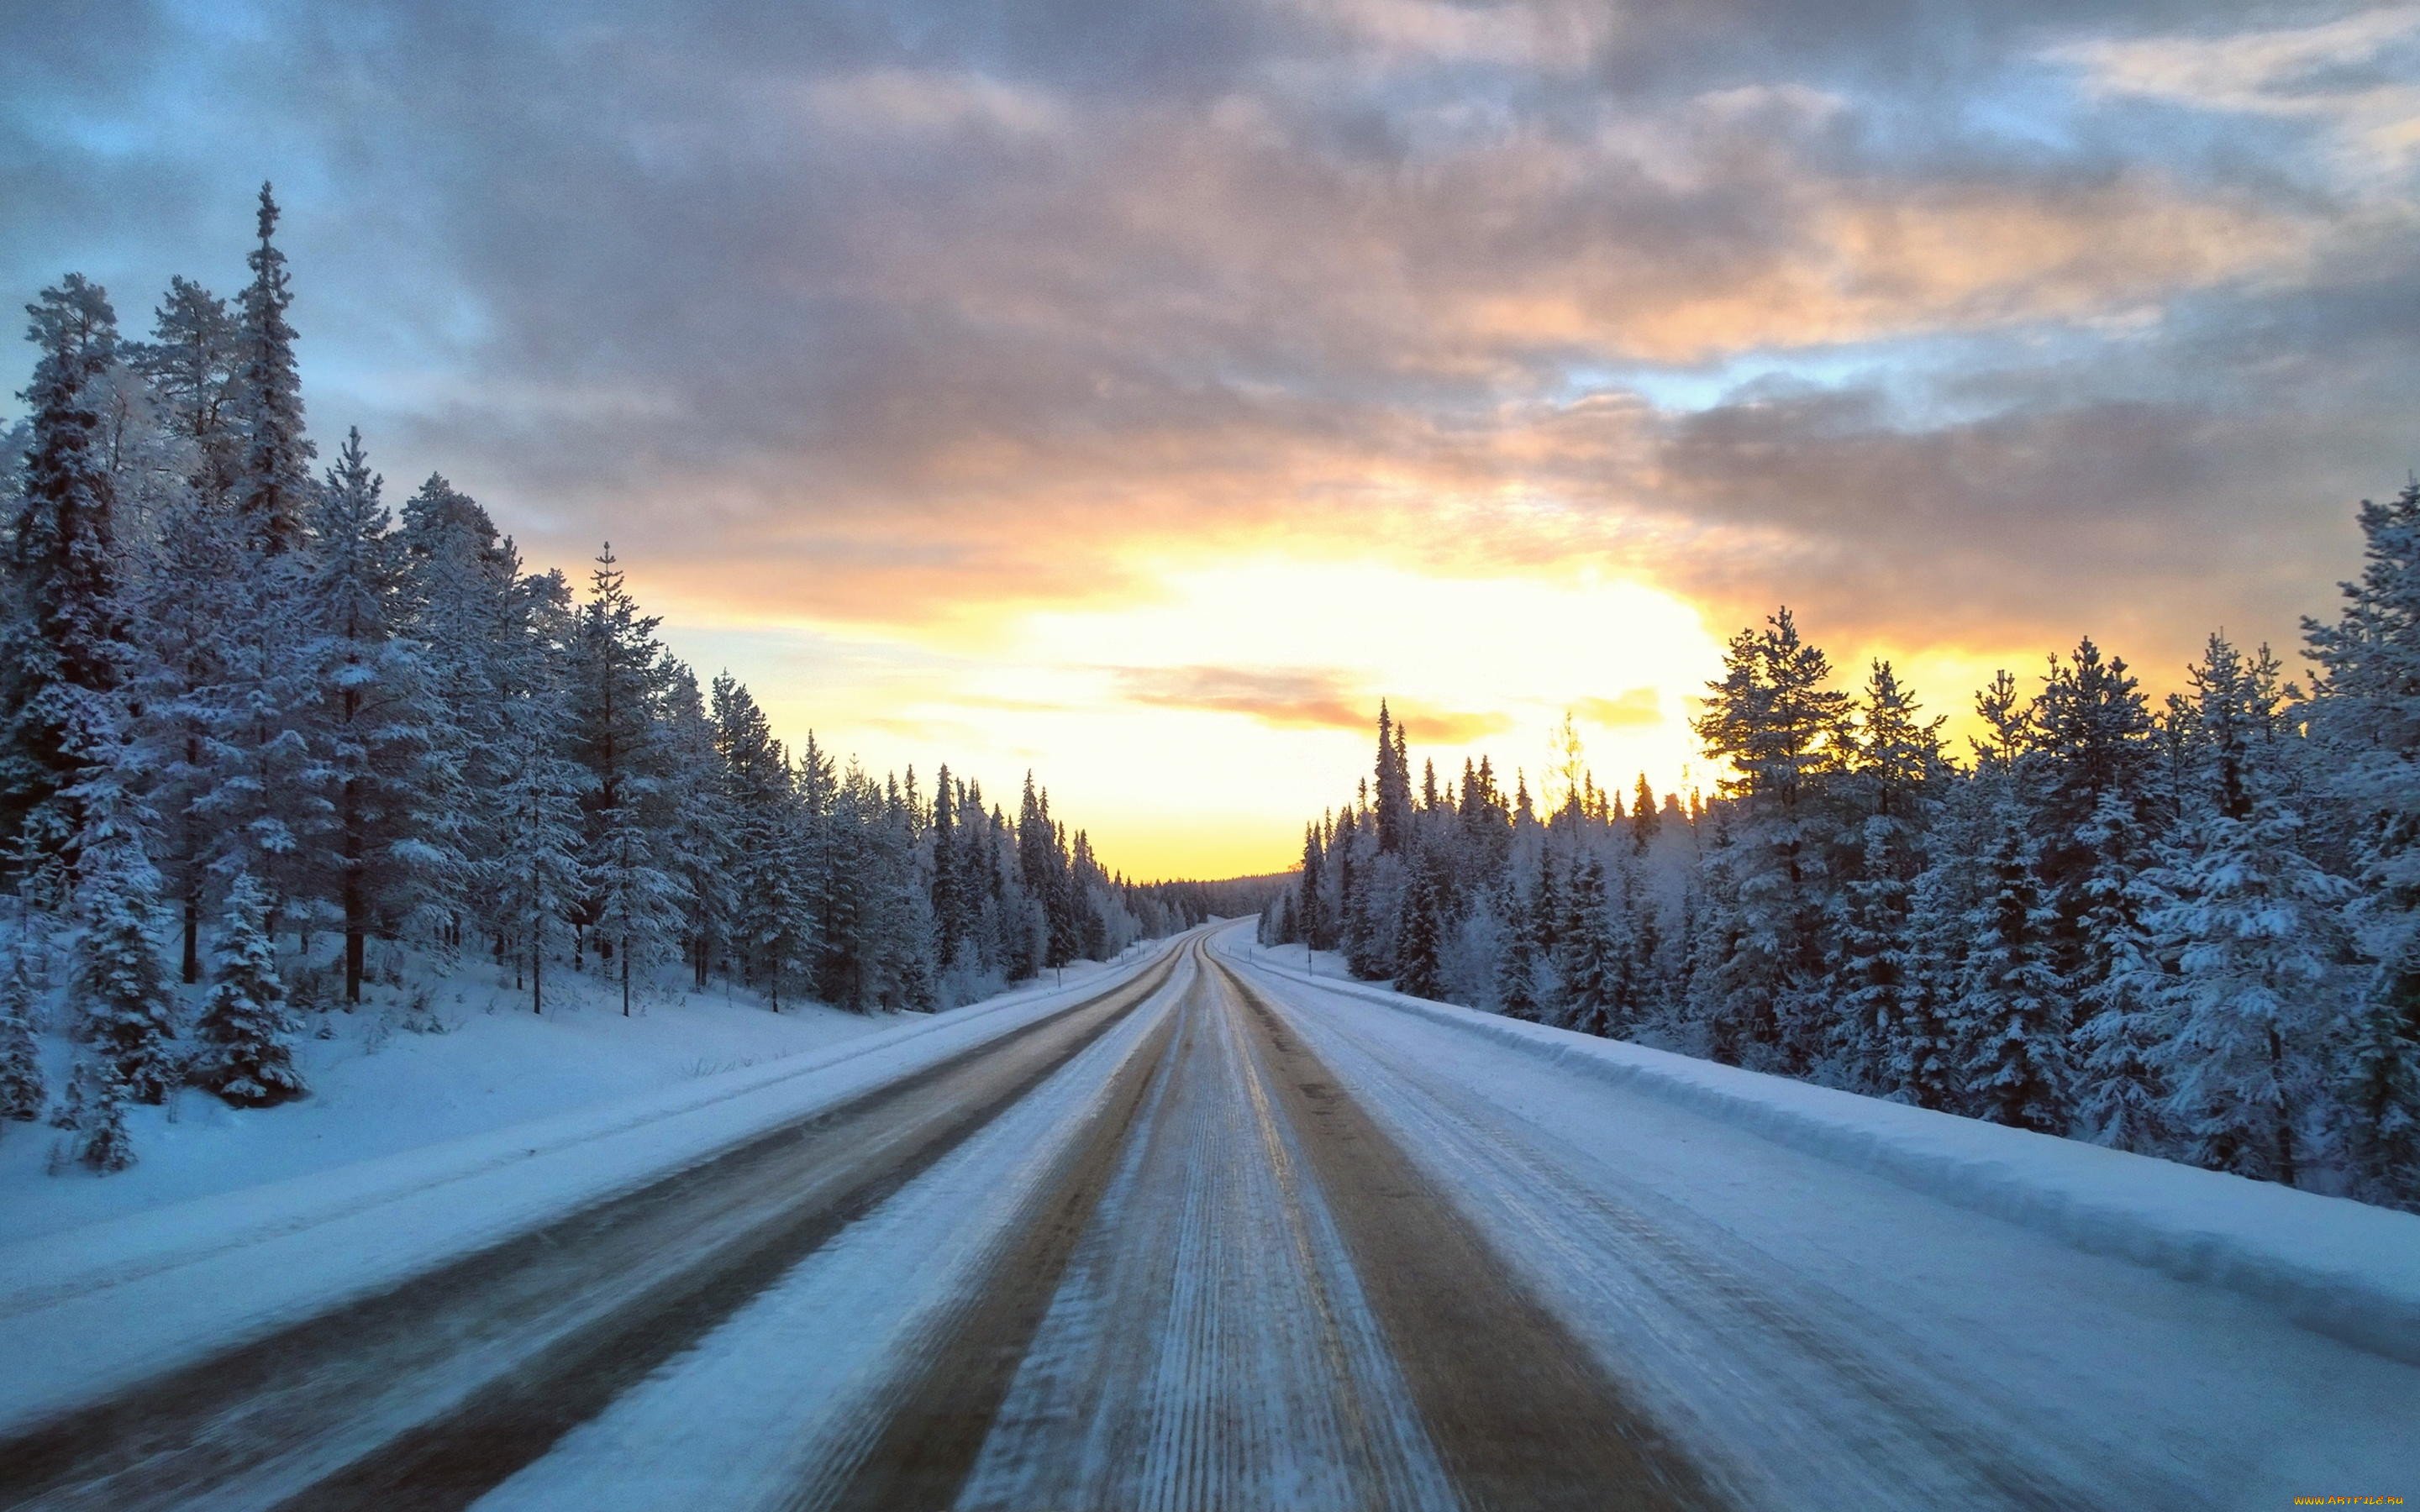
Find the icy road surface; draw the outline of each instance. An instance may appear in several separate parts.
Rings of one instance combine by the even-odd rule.
[[[206,1299],[164,1310],[147,1355],[138,1301],[319,1233],[370,1232],[403,1196],[180,1251],[165,1242],[86,1289],[56,1277],[0,1296],[0,1329],[39,1356],[89,1342],[91,1360],[32,1359],[0,1386],[0,1504],[53,1507],[974,1508],[2272,1507],[2302,1495],[2420,1495],[2420,1368],[2295,1325],[2257,1301],[2078,1249],[1522,1053],[1515,1045],[1260,965],[1241,932],[1186,939],[1105,987],[965,1028],[948,1024],[770,1091],[759,1123],[652,1178],[596,1181],[598,1194],[310,1308],[251,1300],[213,1335]],[[485,1176],[445,1189],[471,1208]]]

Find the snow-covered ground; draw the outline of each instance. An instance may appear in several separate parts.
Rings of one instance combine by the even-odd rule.
[[[0,1427],[44,1415],[240,1339],[392,1287],[442,1263],[705,1159],[768,1128],[811,1115],[1009,1034],[1150,968],[1175,948],[1165,941],[1000,996],[942,1013],[901,1018],[825,1048],[695,1077],[676,1067],[651,1090],[583,1103],[566,1111],[311,1170],[281,1180],[235,1185],[152,1210],[0,1245],[0,1322],[22,1348],[18,1368],[0,1379]]]
[[[358,1011],[307,1012],[297,1054],[312,1095],[277,1108],[240,1111],[199,1090],[185,1089],[165,1105],[129,1110],[139,1163],[128,1171],[101,1177],[71,1163],[52,1174],[57,1134],[46,1124],[0,1123],[0,1241],[31,1238],[197,1197],[299,1177],[819,1051],[925,1019],[927,1015],[856,1014],[808,1002],[771,1011],[753,995],[656,990],[622,1017],[618,989],[566,971],[550,980],[544,1014],[531,1012],[526,995],[482,964],[411,979],[442,1033],[411,1033],[398,989],[380,986]],[[66,1086],[69,1050],[63,1035],[43,1036],[52,1088]],[[1068,967],[1067,984],[1087,982],[1105,968],[1095,962]]]
[[[825,1238],[752,1283],[642,1371],[479,1484],[491,1506],[1458,1504],[1489,1499],[1469,1475],[1496,1436],[1497,1473],[1607,1490],[1606,1505],[2270,1507],[2300,1496],[2420,1493],[2420,1375],[2396,1332],[2420,1220],[1410,1000],[1252,947],[1248,925],[1154,948],[1115,969],[576,1109],[0,1247],[0,1318],[16,1355],[0,1382],[0,1434],[350,1298],[400,1298],[399,1282],[542,1224],[550,1244],[617,1192],[718,1191],[704,1159],[756,1133],[838,1109],[944,1067],[998,1067],[1090,1014],[1103,1025],[970,1130]],[[230,1443],[324,1381],[331,1425],[248,1468],[207,1504],[268,1505],[428,1423],[475,1447],[521,1410],[473,1411],[486,1381],[537,1368],[485,1326],[405,1394],[312,1373],[232,1392]],[[597,1273],[601,1309],[712,1254],[721,1236],[683,1227],[675,1242]],[[1640,1473],[1572,1473],[1601,1439],[1636,1444]],[[1163,984],[1052,1017],[1175,954]],[[879,1481],[957,1451],[963,1458],[938,1483]],[[769,1166],[777,1204],[821,1166]]]

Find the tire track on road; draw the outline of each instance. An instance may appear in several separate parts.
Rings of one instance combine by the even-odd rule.
[[[1179,963],[1176,956],[1149,973],[907,1077],[774,1130],[647,1186],[456,1260],[390,1291],[277,1331],[0,1442],[0,1506],[129,1509],[217,1504],[392,1508],[464,1506],[703,1334],[796,1261],[936,1161],[1170,983]]]
[[[1615,1512],[1710,1507],[1714,1499],[1696,1470],[1571,1333],[1526,1288],[1475,1227],[1443,1197],[1255,989],[1205,951],[1219,979],[1245,1004],[1283,1111],[1326,1197],[1428,1431],[1461,1495],[1476,1512]]]

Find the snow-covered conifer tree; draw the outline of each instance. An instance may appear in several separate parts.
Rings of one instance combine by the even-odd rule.
[[[70,794],[88,763],[78,731],[94,695],[115,692],[130,672],[130,631],[121,590],[113,477],[101,450],[101,384],[118,356],[115,316],[103,290],[72,273],[26,308],[32,318],[27,332],[39,353],[26,398],[31,422],[17,509],[7,536],[10,615],[0,649],[0,822],[25,855],[71,864],[83,818]]]
[[[2420,1208],[2420,482],[2412,483],[2390,501],[2361,504],[2366,560],[2360,579],[2342,585],[2346,602],[2334,625],[2305,619],[2304,632],[2320,678],[2303,714],[2358,889],[2345,915],[2366,965],[2349,1038],[2355,1048],[2341,1092],[2343,1140],[2364,1191],[2382,1200]]]
[[[2341,907],[2351,889],[2307,856],[2281,727],[2275,663],[2265,652],[2250,662],[2214,635],[2205,663],[2192,671],[2209,759],[2211,790],[2172,869],[2174,900],[2151,920],[2163,956],[2175,961],[2164,1034],[2147,1052],[2171,1088],[2166,1104],[2198,1164],[2294,1185],[2308,1168],[2316,1142],[2325,1136],[2322,1097],[2342,1020]]]
[[[292,1037],[297,1027],[266,930],[267,895],[247,874],[239,874],[230,888],[225,917],[213,950],[211,984],[194,1028],[198,1045],[189,1072],[193,1082],[236,1106],[269,1106],[302,1094],[306,1087],[293,1060]]]
[[[306,517],[314,492],[309,465],[317,450],[304,435],[303,406],[294,344],[297,333],[287,318],[293,298],[285,256],[272,239],[281,212],[267,183],[262,184],[256,219],[258,244],[246,259],[254,277],[240,298],[237,337],[239,358],[231,399],[243,440],[232,492],[249,547],[257,556],[274,557],[299,548],[304,540]]]
[[[68,1100],[54,1121],[78,1132],[76,1156],[86,1165],[105,1175],[125,1170],[136,1163],[134,1145],[127,1124],[128,1087],[108,1057],[85,1051],[76,1057],[71,1074]]]
[[[1440,969],[1444,928],[1441,863],[1424,856],[1416,861],[1404,894],[1397,956],[1396,990],[1414,996],[1435,998],[1443,995]]]
[[[1975,1115],[2014,1126],[2064,1135],[2071,1120],[2072,1079],[2067,1049],[2067,990],[2052,963],[2056,913],[2042,900],[2024,813],[2012,782],[1993,779],[1990,847],[1979,860],[1982,897],[1968,917],[1970,943],[1963,967],[1959,1006],[1968,1106]]]
[[[1914,1010],[1916,883],[1925,865],[1925,840],[1934,804],[1931,792],[1943,776],[1939,718],[1920,720],[1917,702],[1885,661],[1876,660],[1859,707],[1859,724],[1849,759],[1851,800],[1858,807],[1859,853],[1845,889],[1838,975],[1842,1010],[1834,1026],[1834,1055],[1843,1081],[1857,1090],[1885,1094],[1895,1089],[1893,1057]]]
[[[1803,1072],[1819,1053],[1831,1007],[1824,993],[1840,900],[1832,873],[1838,841],[1833,780],[1848,749],[1849,697],[1824,686],[1831,672],[1827,657],[1801,637],[1786,607],[1761,631],[1743,631],[1727,648],[1725,677],[1710,685],[1707,711],[1694,725],[1710,756],[1729,762],[1738,774],[1724,786],[1739,810],[1727,863],[1737,932],[1735,945],[1712,983],[1721,999],[1714,1007],[1744,1063],[1757,1069]]]
[[[327,825],[315,835],[324,889],[334,898],[344,940],[346,1001],[361,1002],[366,942],[372,935],[391,933],[435,895],[434,875],[448,858],[421,838],[432,738],[418,646],[398,635],[402,560],[380,490],[354,429],[328,475],[313,516],[317,528],[304,588],[308,639],[302,650],[318,688],[318,713],[307,727],[316,745],[316,773],[328,793]]]
[[[47,1095],[34,1026],[36,995],[32,974],[23,957],[22,945],[12,956],[6,977],[0,979],[0,1119],[28,1121],[39,1118],[44,1109]]]

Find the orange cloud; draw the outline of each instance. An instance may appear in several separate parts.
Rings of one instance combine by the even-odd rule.
[[[1577,700],[1572,709],[1577,717],[1596,725],[1610,729],[1637,728],[1659,724],[1663,717],[1660,697],[1654,688],[1642,687],[1628,689],[1612,699],[1591,698]]]
[[[1374,726],[1378,700],[1353,688],[1332,672],[1297,670],[1266,671],[1214,666],[1113,669],[1121,696],[1128,702],[1148,706],[1241,715],[1274,728],[1364,731]],[[1511,730],[1513,720],[1500,713],[1460,711],[1397,700],[1393,708],[1406,729],[1417,728],[1421,739],[1453,746]]]

